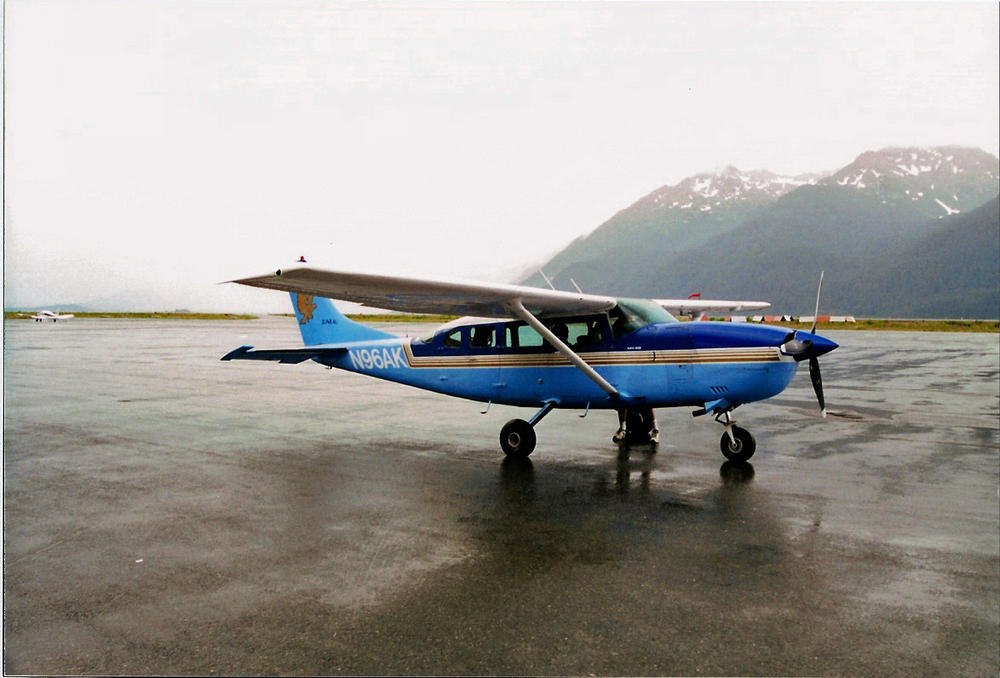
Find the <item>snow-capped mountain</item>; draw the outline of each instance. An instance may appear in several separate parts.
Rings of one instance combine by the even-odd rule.
[[[827,269],[830,309],[839,308],[840,312],[890,316],[909,313],[916,315],[995,317],[997,290],[997,227],[996,200],[1000,187],[998,158],[978,149],[955,147],[890,148],[862,153],[850,164],[831,175],[786,177],[763,171],[741,171],[731,166],[720,172],[699,174],[654,191],[622,210],[585,237],[578,238],[542,267],[556,285],[569,290],[571,278],[588,290],[638,297],[677,297],[699,289],[712,296],[765,298],[782,310],[799,311],[809,306],[813,280],[820,270]],[[910,299],[920,287],[922,271],[940,271],[941,291]],[[876,290],[861,285],[861,280],[884,281],[890,267],[895,277],[891,287]],[[545,285],[540,277],[530,277],[524,283]]]
[[[816,177],[784,177],[762,170],[743,172],[731,166],[719,172],[698,174],[673,185],[662,186],[619,212],[587,236],[577,239],[545,265],[543,270],[551,271],[562,277],[564,285],[573,275],[578,280],[600,276],[605,279],[607,292],[620,291],[613,269],[630,266],[641,270],[651,263],[668,258],[681,251],[701,244],[738,226],[754,210],[772,203],[797,188],[815,181]],[[537,274],[526,279],[529,284],[546,284]],[[643,248],[641,253],[634,253],[635,248]]]
[[[890,148],[862,153],[856,160],[833,175],[820,181],[820,185],[848,187],[874,195],[884,204],[915,203],[929,215],[942,217],[974,209],[996,195],[1000,171],[995,157],[979,149],[958,147],[936,147],[932,148]]]
[[[688,178],[673,186],[665,186],[653,192],[644,199],[663,209],[707,211],[730,202],[738,202],[760,204],[772,201],[803,185],[815,183],[819,177],[815,175],[804,175],[793,177],[780,176],[765,170],[755,170],[743,172],[731,165],[717,173],[703,173]]]

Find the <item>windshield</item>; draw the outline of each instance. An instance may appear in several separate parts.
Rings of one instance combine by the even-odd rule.
[[[618,305],[609,312],[615,338],[653,323],[669,323],[678,322],[676,318],[656,303],[648,300],[632,299],[618,299]]]

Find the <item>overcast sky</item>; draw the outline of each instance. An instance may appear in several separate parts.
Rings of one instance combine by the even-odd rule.
[[[5,116],[5,307],[88,301],[128,293],[165,309],[285,311],[285,295],[215,282],[285,266],[302,254],[324,266],[500,280],[538,262],[658,186],[730,164],[791,174],[844,167],[863,151],[888,146],[960,144],[998,153],[998,15],[996,3],[780,4],[734,3],[374,3],[271,1],[90,0],[5,0]]]

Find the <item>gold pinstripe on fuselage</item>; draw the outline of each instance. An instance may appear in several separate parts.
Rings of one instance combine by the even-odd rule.
[[[776,362],[782,360],[778,347],[741,347],[737,348],[692,349],[651,351],[647,350],[601,352],[582,352],[578,354],[588,364],[594,366],[631,365]],[[415,356],[407,342],[404,347],[407,363],[412,368],[473,368],[522,367],[548,367],[571,366],[570,360],[558,353],[519,354],[515,353],[442,356]]]

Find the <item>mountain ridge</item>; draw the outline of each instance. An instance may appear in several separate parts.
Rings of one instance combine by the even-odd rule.
[[[838,274],[855,276],[892,268],[902,256],[916,275],[922,262],[908,260],[921,251],[918,243],[954,226],[954,218],[988,204],[1000,191],[1000,171],[996,157],[979,149],[952,146],[928,148],[892,147],[862,153],[851,163],[827,176],[805,175],[784,178],[765,171],[743,172],[731,166],[717,173],[701,173],[653,191],[609,219],[590,234],[575,240],[542,267],[564,289],[570,289],[569,277],[586,288],[617,295],[650,297],[683,296],[699,288],[709,297],[767,298],[777,310],[800,311],[809,305],[815,278],[821,268],[835,281]],[[871,306],[850,285],[833,283],[823,298],[841,312],[898,317],[892,306],[911,307],[906,302]],[[947,317],[940,313],[955,306],[963,291],[957,287],[922,312],[929,317]],[[999,311],[984,298],[973,316],[996,317]],[[953,234],[958,246],[939,249],[954,258],[962,258],[962,237]],[[526,279],[527,284],[543,284],[538,275]],[[942,264],[941,270],[956,270],[951,264]]]

